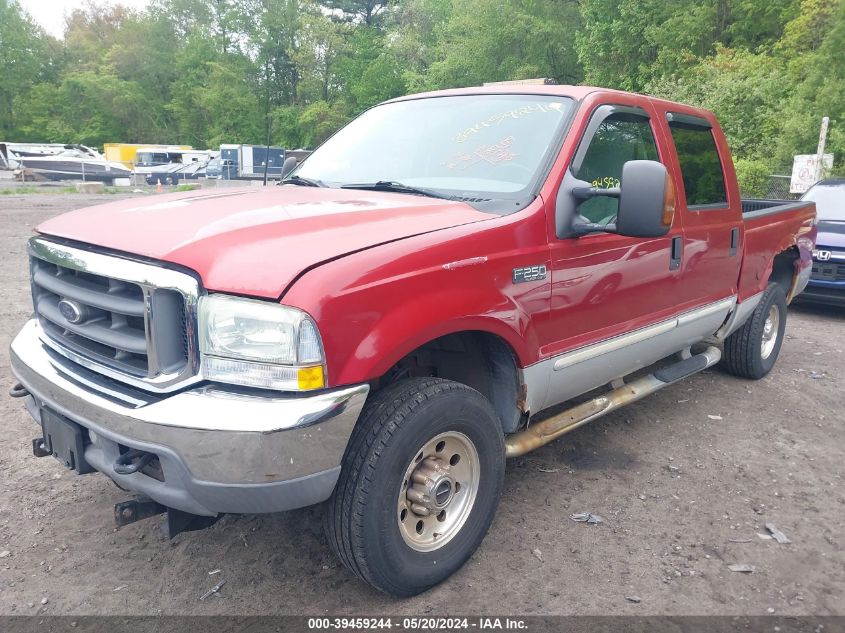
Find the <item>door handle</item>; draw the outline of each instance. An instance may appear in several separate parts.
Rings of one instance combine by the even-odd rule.
[[[739,228],[733,228],[731,231],[731,236],[729,254],[730,257],[736,256],[738,251],[739,241]]]
[[[670,270],[676,270],[680,268],[681,264],[683,249],[683,245],[682,236],[677,236],[672,238],[671,247]]]

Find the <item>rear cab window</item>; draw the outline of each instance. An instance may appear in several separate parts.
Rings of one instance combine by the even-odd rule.
[[[728,206],[724,172],[715,138],[711,126],[706,120],[691,116],[668,113],[670,132],[674,143],[680,166],[687,205],[691,210],[723,209]]]

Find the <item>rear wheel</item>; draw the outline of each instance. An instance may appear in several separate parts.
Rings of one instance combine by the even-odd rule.
[[[787,313],[786,297],[783,288],[776,284],[770,284],[753,313],[743,325],[726,339],[724,347],[723,365],[730,374],[752,379],[761,379],[769,373],[777,360],[784,336]]]
[[[501,493],[504,474],[503,434],[496,415],[485,396],[462,384],[434,378],[404,380],[374,395],[367,404],[349,444],[338,483],[324,514],[324,527],[333,550],[351,571],[376,588],[397,596],[412,596],[429,589],[459,569],[481,543],[493,519]]]

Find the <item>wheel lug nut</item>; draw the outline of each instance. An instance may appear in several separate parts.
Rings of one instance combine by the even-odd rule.
[[[432,513],[428,508],[422,505],[415,503],[411,503],[410,507],[411,511],[420,516],[428,516]]]

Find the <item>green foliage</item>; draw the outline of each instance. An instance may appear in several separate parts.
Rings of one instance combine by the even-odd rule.
[[[616,87],[627,90],[642,91],[647,85],[660,77],[683,72],[699,58],[711,52],[717,28],[717,0],[678,0],[674,2],[659,0],[583,0],[582,5],[584,28],[576,34],[579,57],[583,63],[587,83],[603,86]]]
[[[205,85],[195,90],[196,106],[209,123],[203,143],[211,147],[216,147],[233,139],[242,139],[238,142],[256,144],[266,142],[266,133],[258,97],[252,89],[252,84],[249,77],[244,75],[249,69],[246,63],[236,64],[225,64],[221,62],[208,62],[209,70]]]
[[[478,85],[484,82],[533,77],[551,77],[562,83],[577,83],[583,76],[573,44],[573,35],[579,31],[581,20],[577,3],[551,0],[465,0],[455,4],[450,15],[438,29],[433,54],[434,60],[428,68],[425,86],[431,88]]]
[[[30,186],[20,186],[20,187],[0,189],[0,195],[21,195],[35,193],[41,188]]]
[[[0,195],[19,195],[42,194],[52,194],[61,193],[65,194],[70,193],[76,194],[78,191],[74,186],[70,186],[58,188],[24,185],[16,187],[0,189]]]
[[[734,164],[741,194],[744,197],[765,197],[768,192],[770,181],[770,176],[773,172],[770,164],[763,160],[745,159],[737,159]]]
[[[355,111],[360,111],[385,100],[405,94],[406,88],[402,75],[402,70],[398,60],[385,49],[385,37],[378,29],[370,28],[355,29],[348,37],[345,45],[349,51],[355,51],[355,55],[344,55],[337,61],[337,78],[340,85],[347,87],[344,97]]]
[[[335,12],[339,12],[344,19],[351,21],[362,21],[365,25],[370,26],[378,22],[388,4],[388,0],[325,0],[324,5],[327,9]]]
[[[324,101],[319,101],[306,106],[299,117],[298,124],[303,136],[303,146],[314,147],[320,144],[345,123],[348,117],[336,107]]]
[[[805,24],[810,24],[815,29],[811,38],[812,46],[802,54],[794,56],[790,61],[789,80],[795,85],[783,109],[783,123],[781,141],[777,149],[777,158],[782,162],[788,161],[793,153],[815,153],[819,127],[823,115],[830,117],[830,130],[826,153],[833,153],[835,158],[834,173],[845,174],[845,65],[845,3],[841,0],[802,0],[802,15],[787,25],[787,37],[792,37],[794,42],[800,40],[795,33]]]
[[[785,70],[780,60],[741,49],[730,49],[719,47],[714,55],[705,58],[682,75],[660,78],[647,87],[649,93],[673,100],[696,105],[713,111],[722,125],[735,155],[743,157],[762,157],[771,155],[773,142],[779,137],[782,120],[778,111],[789,93],[789,85],[782,81]]]
[[[46,71],[49,63],[48,51],[50,47],[49,39],[18,6],[14,0],[0,0],[0,135],[4,140],[17,133],[22,115],[25,111],[27,99],[34,85]]]
[[[534,77],[552,77],[560,83],[584,83],[640,91],[714,110],[728,135],[745,193],[760,193],[767,174],[790,169],[793,154],[815,152],[821,116],[831,117],[828,150],[836,155],[836,171],[845,172],[845,0],[455,0],[152,0],[145,11],[133,11],[118,4],[89,0],[68,16],[62,41],[44,34],[14,0],[0,0],[0,136],[1,140],[78,142],[94,145],[110,142],[163,142],[215,147],[222,143],[265,143],[269,124],[272,143],[290,147],[314,147],[359,112],[383,100],[411,92]]]
[[[27,122],[23,125],[24,137],[41,139],[52,142],[79,143],[95,146],[116,139],[135,139],[151,126],[150,113],[146,106],[144,92],[141,86],[135,82],[123,80],[112,74],[99,74],[90,70],[67,73],[59,85],[45,83],[35,86],[31,93],[31,100],[27,105]]]

